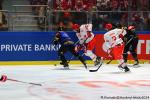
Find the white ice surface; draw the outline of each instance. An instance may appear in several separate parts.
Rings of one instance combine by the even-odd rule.
[[[135,99],[137,98],[127,99],[110,99],[106,97],[118,97],[116,96],[124,97],[128,96],[129,97],[135,96],[136,97],[140,97],[144,96],[145,100],[150,100],[150,64],[141,64],[141,67],[137,68],[130,67],[131,71],[130,73],[125,73],[120,71],[117,67],[117,65],[113,65],[109,64],[110,65],[104,65],[100,68],[98,72],[89,72],[81,65],[74,65],[70,66],[70,70],[65,70],[60,66],[45,65],[25,66],[0,66],[1,73],[5,74],[7,75],[9,79],[14,79],[25,82],[39,83],[43,85],[42,86],[38,86],[30,84],[18,82],[11,81],[7,80],[6,82],[0,82],[0,100],[143,100],[141,99]],[[102,98],[102,97],[102,96],[106,98]]]

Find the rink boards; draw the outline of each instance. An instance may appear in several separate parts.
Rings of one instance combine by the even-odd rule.
[[[12,65],[21,64],[56,64],[58,59],[57,52],[60,46],[58,44],[57,46],[53,45],[52,41],[54,37],[55,32],[1,32],[0,37],[0,61],[1,61],[0,64],[14,64]],[[146,62],[149,63],[150,57],[150,31],[145,31],[143,32],[138,32],[140,40],[139,41],[137,50],[138,56],[142,63]],[[103,34],[106,33],[101,31],[99,32],[93,32],[96,34],[95,37],[97,41],[95,51],[96,54],[100,56],[106,56],[106,53],[103,51],[102,46],[104,41],[103,38]],[[74,32],[68,32],[69,35],[76,43],[77,39],[77,38]],[[76,61],[71,61],[72,64],[77,64],[79,63],[76,58],[74,58],[72,59]],[[73,56],[69,53],[67,53],[66,56],[67,59],[69,59]],[[85,59],[89,60],[89,58],[84,56]],[[130,56],[129,59],[132,59]],[[81,54],[83,53],[81,52],[80,52]],[[112,62],[115,63],[115,62],[116,61]],[[129,62],[132,63],[132,61]]]

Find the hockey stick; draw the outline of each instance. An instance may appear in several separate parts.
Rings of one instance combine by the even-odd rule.
[[[70,63],[70,62],[74,57],[74,55],[72,55],[70,59],[69,58],[68,63]],[[79,40],[73,45],[77,45],[80,41]]]
[[[131,39],[130,37],[130,41],[129,39],[128,42],[124,45],[126,46],[133,40],[134,36],[133,35]]]
[[[88,71],[90,72],[97,72],[101,66],[102,66],[103,62],[96,68],[98,69],[90,70]]]
[[[111,63],[113,59],[111,59],[105,64],[110,64]]]
[[[72,56],[68,61],[69,64],[70,62],[75,56],[73,54]],[[81,41],[79,40],[74,44],[76,45]],[[84,64],[85,69],[87,69],[87,66]],[[81,55],[82,58],[85,54],[84,53]],[[83,43],[82,46],[84,46],[84,48],[85,50],[85,46],[83,44],[85,43]],[[88,39],[87,37],[85,41],[84,39],[84,42]]]
[[[68,61],[69,64],[70,62],[74,57],[74,55],[72,55],[72,56]],[[81,45],[83,45],[88,38],[87,37]],[[74,45],[77,45],[80,41],[79,39]],[[81,56],[83,56],[85,54],[83,53]]]
[[[90,72],[94,72],[98,71],[101,66],[102,66],[103,62],[98,66],[98,68],[94,70],[89,70]],[[113,59],[109,60],[106,64],[110,64],[111,63]]]
[[[35,83],[29,82],[20,81],[15,79],[9,79],[9,78],[6,80],[17,82],[29,84],[33,85],[42,86],[42,84]]]

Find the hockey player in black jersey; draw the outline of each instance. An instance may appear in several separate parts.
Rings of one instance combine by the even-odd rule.
[[[135,61],[136,62],[132,65],[134,66],[139,64],[139,63],[136,51],[138,42],[139,40],[138,36],[135,31],[135,26],[128,26],[127,30],[126,28],[127,33],[124,37],[124,40],[123,38],[125,45],[123,55],[125,63],[126,61],[127,63],[128,54],[128,50],[130,52]]]

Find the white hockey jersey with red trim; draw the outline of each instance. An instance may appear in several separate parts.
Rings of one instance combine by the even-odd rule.
[[[118,28],[111,30],[104,34],[104,40],[106,43],[108,47],[113,47],[123,42],[122,38],[119,37],[122,35],[124,36],[126,33],[127,32],[123,29],[116,29]]]
[[[76,35],[78,38],[80,42],[80,44],[87,43],[91,41],[94,37],[94,34],[92,32],[92,24],[84,24],[80,26],[80,33],[77,32]]]

